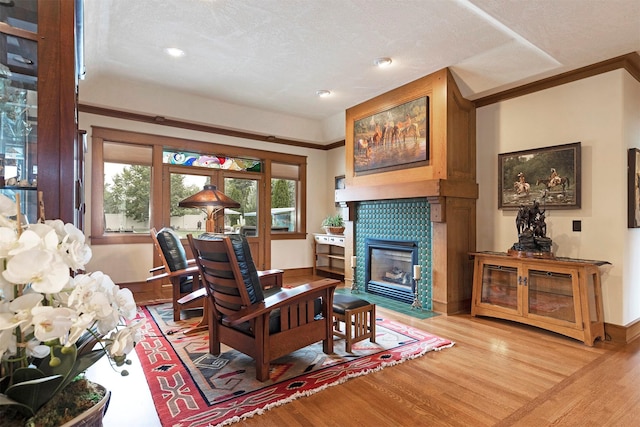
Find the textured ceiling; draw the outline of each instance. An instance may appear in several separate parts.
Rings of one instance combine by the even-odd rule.
[[[118,76],[165,86],[227,102],[314,119],[325,119],[373,97],[446,67],[450,67],[465,97],[472,100],[523,84],[635,51],[640,51],[640,0],[295,0],[85,0],[85,42],[86,80]],[[383,56],[393,57],[393,66],[383,69],[373,67],[373,59]],[[170,58],[162,52],[165,47],[181,47],[187,54],[181,58]],[[332,97],[318,98],[314,93],[320,89],[332,90]]]

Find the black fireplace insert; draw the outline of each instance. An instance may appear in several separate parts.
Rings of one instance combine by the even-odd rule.
[[[367,292],[376,294],[411,304],[414,298],[415,290],[415,282],[413,276],[413,266],[418,264],[418,245],[416,241],[402,241],[365,238],[365,287]]]

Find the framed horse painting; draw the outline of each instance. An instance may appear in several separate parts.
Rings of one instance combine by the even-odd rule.
[[[377,113],[354,121],[354,173],[359,174],[373,173],[425,165],[429,159],[429,96],[424,96]]]
[[[522,205],[532,205],[536,200],[545,209],[577,209],[581,207],[581,169],[580,142],[501,154],[498,155],[498,209],[519,209]]]

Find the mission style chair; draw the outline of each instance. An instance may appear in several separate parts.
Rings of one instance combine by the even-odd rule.
[[[198,238],[188,235],[189,242],[200,271],[202,280],[209,299],[209,352],[214,355],[221,354],[221,342],[253,358],[256,362],[256,378],[260,381],[268,381],[270,362],[303,347],[323,340],[323,351],[328,354],[333,353],[332,308],[333,294],[340,281],[331,279],[325,279],[288,289],[280,289],[270,297],[265,297],[245,236],[238,235],[205,235]]]
[[[162,260],[163,265],[149,270],[154,276],[148,278],[147,281],[165,280],[169,280],[172,288],[172,295],[173,313],[174,321],[180,320],[180,311],[184,309],[203,308],[203,298],[188,297],[202,287],[199,278],[199,271],[198,267],[193,259],[187,259],[185,250],[178,235],[170,228],[165,227],[158,231],[154,228],[150,229],[150,234],[157,252]],[[183,297],[187,300],[179,301]]]

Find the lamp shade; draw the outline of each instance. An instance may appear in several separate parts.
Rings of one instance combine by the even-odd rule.
[[[213,207],[215,210],[223,208],[237,208],[241,207],[241,204],[230,198],[220,191],[219,191],[215,185],[205,185],[201,191],[179,202],[179,207],[196,208],[202,208]]]

